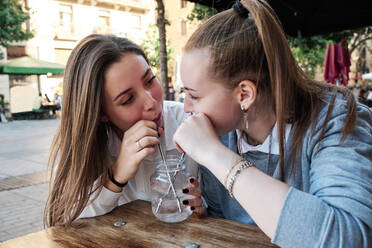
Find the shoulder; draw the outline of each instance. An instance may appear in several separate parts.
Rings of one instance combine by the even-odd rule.
[[[326,93],[322,99],[317,117],[313,119],[314,125],[310,124],[303,144],[311,150],[322,140],[323,145],[331,145],[338,146],[343,136],[345,126],[347,122],[354,123],[354,129],[351,129],[345,137],[348,144],[355,148],[362,143],[372,143],[372,138],[371,134],[372,130],[372,112],[364,105],[357,102],[350,103],[343,94],[339,93],[334,94],[330,93],[331,94]],[[355,119],[352,117],[349,118],[349,112],[353,107],[356,113]]]
[[[185,113],[184,111],[184,107],[183,103],[172,101],[164,101],[163,106],[163,112],[164,118],[168,119],[172,119],[176,121],[178,123],[182,122],[189,114]]]
[[[339,93],[334,94],[330,93],[326,93],[323,97],[320,105],[320,109],[318,119],[318,125],[322,125],[330,109],[328,122],[335,122],[343,127],[344,126],[344,122],[349,110],[353,108],[343,94]],[[372,113],[368,107],[358,102],[353,99],[355,104],[356,118],[356,126],[361,121],[371,125],[372,121]],[[332,108],[331,103],[333,106]]]

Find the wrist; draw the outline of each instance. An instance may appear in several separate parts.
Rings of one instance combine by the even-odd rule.
[[[224,146],[222,146],[215,150],[214,149],[215,152],[208,155],[209,159],[204,165],[217,177],[222,184],[224,184],[225,183],[226,175],[231,168],[231,166],[239,160],[243,158],[238,155],[238,154],[232,151],[228,148]]]
[[[111,168],[111,173],[109,174],[109,178],[111,182],[115,184],[114,180],[120,184],[124,184],[129,181],[130,177],[127,176],[129,175],[126,175],[119,165],[118,161],[117,160]]]
[[[119,176],[120,174],[120,173],[118,169],[117,163],[113,163],[115,164],[111,167],[111,171],[109,173],[108,178],[105,184],[105,187],[114,192],[121,192],[124,186],[128,183],[129,179],[129,178],[127,179]]]
[[[125,187],[127,185],[128,181],[122,182],[117,181],[115,178],[113,173],[112,172],[109,176],[110,181],[118,187],[121,188]]]

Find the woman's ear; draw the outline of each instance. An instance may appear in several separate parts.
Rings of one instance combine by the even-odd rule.
[[[257,90],[256,85],[252,82],[248,80],[244,80],[240,82],[236,88],[236,96],[237,100],[241,107],[243,111],[245,111],[253,104],[256,99],[257,94]]]

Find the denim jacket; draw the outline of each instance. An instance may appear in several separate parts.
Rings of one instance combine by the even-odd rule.
[[[340,140],[347,110],[345,98],[340,94],[336,98],[333,110],[327,122],[325,132],[318,151],[318,142],[322,132],[322,128],[327,112],[331,96],[327,95],[325,101],[321,106],[317,124],[313,130],[309,129],[304,136],[299,158],[294,165],[296,169],[294,173],[290,171],[293,157],[289,151],[293,134],[293,128],[285,145],[285,165],[283,181],[290,186],[283,206],[272,242],[282,247],[372,247],[372,112],[365,106],[357,103],[357,117],[354,133],[347,136],[340,146]],[[201,166],[201,183],[203,190],[203,196],[208,206],[208,214],[249,224],[255,224],[249,215],[236,200],[231,198],[225,188],[209,170]],[[241,156],[253,162],[258,169],[279,180],[281,172],[278,155],[271,155],[268,164],[269,154],[259,151],[249,151]],[[232,131],[221,137],[221,141],[232,150],[236,151],[237,141],[236,131]]]

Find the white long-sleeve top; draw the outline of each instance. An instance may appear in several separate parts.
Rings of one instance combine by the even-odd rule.
[[[78,218],[94,217],[105,214],[111,211],[116,207],[138,199],[147,201],[151,201],[150,178],[154,171],[153,163],[160,158],[160,154],[157,148],[155,153],[145,158],[141,163],[135,177],[129,180],[127,185],[123,188],[122,192],[117,193],[103,187],[101,191],[96,191],[96,193],[92,194],[88,203]],[[179,154],[173,142],[173,136],[177,128],[189,114],[184,113],[182,102],[164,101],[163,108],[164,132],[160,138],[160,143],[165,154]],[[121,141],[114,132],[109,132],[108,149],[115,162],[120,150]],[[187,170],[191,175],[196,176],[197,174],[197,164],[190,159],[186,159]],[[97,198],[95,194],[99,194]]]

